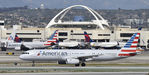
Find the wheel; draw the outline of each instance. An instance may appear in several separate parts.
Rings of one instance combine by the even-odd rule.
[[[6,51],[6,47],[1,47],[2,52],[3,51]]]
[[[83,67],[87,65],[84,63],[82,63],[81,66],[83,66]]]
[[[75,64],[76,67],[80,65],[81,64]]]

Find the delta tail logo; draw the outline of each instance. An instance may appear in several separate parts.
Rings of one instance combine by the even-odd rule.
[[[92,42],[91,38],[90,37],[87,33],[88,32],[84,32],[85,40],[87,42]]]

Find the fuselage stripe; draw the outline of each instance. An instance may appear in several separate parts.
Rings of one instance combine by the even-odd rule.
[[[43,44],[46,45],[50,46],[52,44]]]
[[[49,42],[57,42],[55,41],[46,41]]]
[[[136,52],[136,50],[121,50],[121,52]]]

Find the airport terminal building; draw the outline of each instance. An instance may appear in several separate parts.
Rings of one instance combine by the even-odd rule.
[[[141,34],[140,39],[140,46],[142,47],[149,48],[149,28],[143,28],[142,30],[138,31],[138,29],[136,28],[131,28],[131,26],[123,26],[109,25],[107,21],[102,16],[92,9],[86,6],[80,5],[75,5],[68,7],[64,9],[55,16],[49,23],[45,28],[36,28],[32,27],[26,28],[21,27],[21,25],[13,25],[13,28],[5,28],[2,20],[0,28],[0,38],[2,39],[6,39],[14,30],[15,29],[18,36],[24,41],[31,41],[34,39],[40,39],[44,40],[48,39],[49,36],[56,30],[58,30],[58,39],[59,41],[70,40],[84,41],[84,31],[88,32],[88,33],[95,43],[96,42],[102,42],[117,41],[126,42],[132,35],[134,33],[138,32]],[[63,18],[72,8],[76,8],[74,7],[80,7],[85,9],[91,13],[93,15],[94,19],[89,21],[85,21],[80,18],[79,20],[64,21]]]

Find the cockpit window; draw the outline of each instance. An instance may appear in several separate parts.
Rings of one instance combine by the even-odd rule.
[[[29,52],[24,52],[21,54],[29,54]]]

